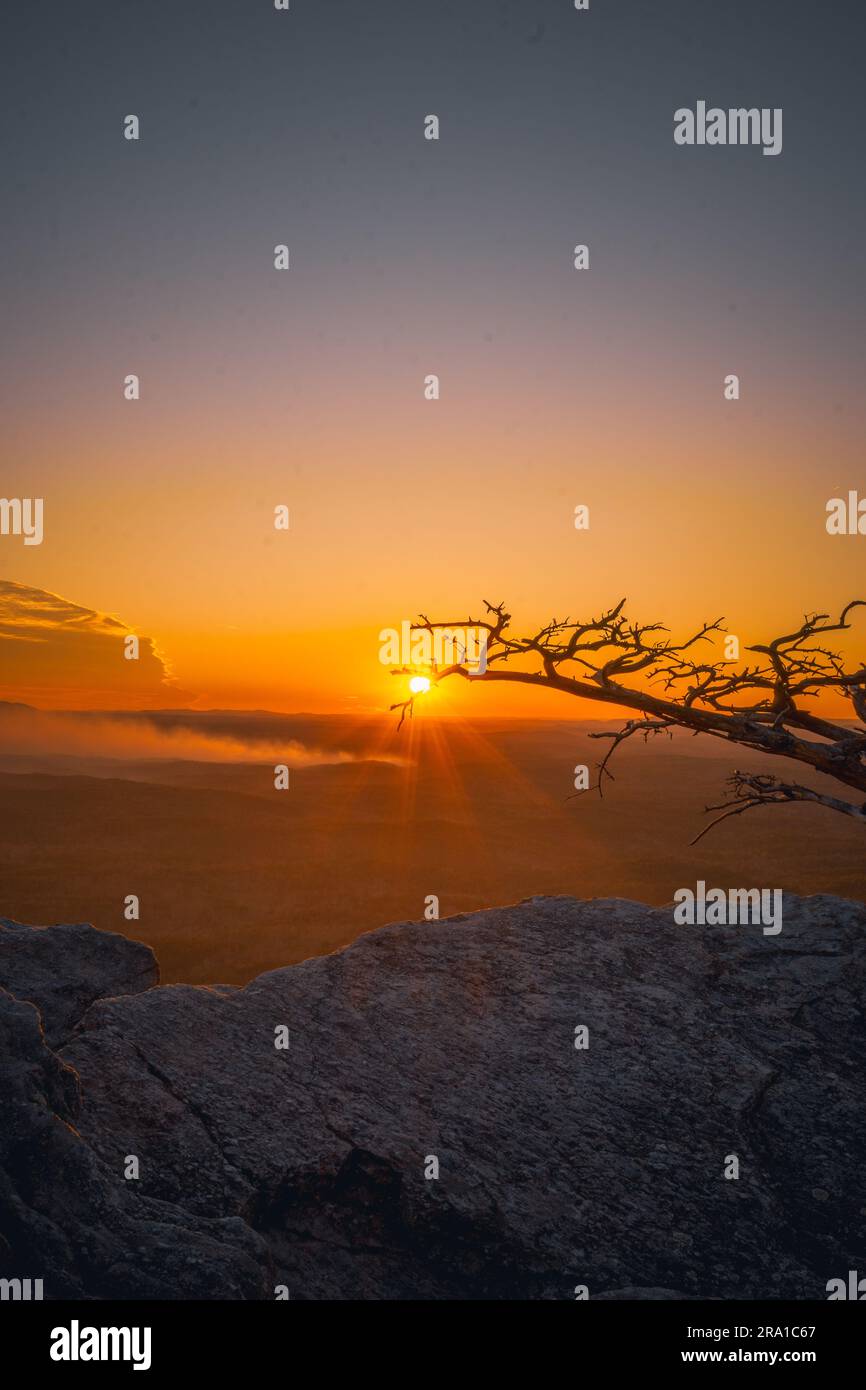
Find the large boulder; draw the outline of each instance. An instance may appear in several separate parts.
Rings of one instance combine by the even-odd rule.
[[[618,900],[541,899],[443,921],[394,925],[366,935],[341,952],[263,975],[241,990],[169,986],[94,1002],[38,1083],[45,1114],[76,1103],[75,1135],[110,1199],[163,1213],[162,1251],[197,1234],[195,1271],[166,1270],[161,1297],[273,1297],[273,1285],[287,1285],[292,1298],[572,1298],[580,1285],[593,1297],[824,1298],[827,1281],[863,1264],[866,1085],[863,1072],[866,906],[828,897],[785,898],[783,932],[765,937],[759,927],[676,927],[671,911]],[[60,1269],[73,1264],[84,1290],[103,1286],[107,1256],[98,1253],[99,1203],[86,1269],[80,1267],[81,1230],[55,1212]],[[215,1223],[230,1226],[234,1239],[210,1265],[206,1240]],[[137,1182],[121,1177],[128,1154],[140,1161]],[[111,1255],[126,1274],[138,1255]],[[38,1251],[42,1227],[32,1224],[29,1239]],[[258,1257],[260,1279],[242,1273]],[[52,1202],[50,1176],[40,1200]]]
[[[148,946],[111,932],[97,931],[86,923],[35,927],[0,917],[0,986],[16,997],[34,1003],[40,1011],[47,1040],[53,1045],[67,1036],[96,998],[136,993],[158,984],[159,972],[155,956]]]
[[[260,1238],[240,1218],[200,1219],[176,1205],[150,1199],[123,1176],[122,1166],[102,1160],[75,1128],[80,1117],[81,1091],[78,1075],[47,1047],[36,1008],[0,990],[0,1270],[4,1277],[42,1279],[45,1297],[214,1298],[258,1298],[270,1285],[269,1253]]]

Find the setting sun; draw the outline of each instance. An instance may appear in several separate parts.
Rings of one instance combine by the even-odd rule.
[[[426,693],[430,690],[431,683],[428,677],[420,676],[416,676],[411,679],[409,684],[410,690],[414,695]]]

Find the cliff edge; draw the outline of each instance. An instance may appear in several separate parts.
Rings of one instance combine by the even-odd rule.
[[[827,1280],[866,1266],[866,1079],[863,1072],[866,905],[834,898],[784,896],[784,930],[674,925],[671,911],[627,901],[543,898],[436,922],[401,923],[367,934],[340,952],[262,975],[242,989],[160,985],[149,948],[86,926],[35,928],[0,922],[0,1267],[4,1276],[43,1278],[46,1297],[273,1298],[278,1285],[296,1299],[572,1298],[578,1285],[594,1297],[825,1298]]]

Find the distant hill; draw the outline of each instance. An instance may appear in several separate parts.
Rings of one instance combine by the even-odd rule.
[[[423,726],[420,719],[413,730],[357,740],[366,761],[291,768],[289,791],[274,791],[272,760],[220,763],[154,759],[108,760],[7,755],[0,764],[0,831],[3,907],[8,915],[41,923],[75,918],[146,940],[158,951],[167,980],[244,982],[262,971],[342,946],[384,921],[418,917],[429,894],[438,895],[442,915],[488,907],[543,893],[587,897],[617,895],[661,904],[699,878],[740,886],[762,885],[866,899],[861,833],[855,823],[803,805],[757,811],[721,826],[695,847],[690,842],[706,822],[703,807],[717,800],[732,766],[731,751],[708,740],[699,756],[697,739],[624,748],[605,796],[573,797],[573,766],[596,763],[605,747],[576,725]],[[141,920],[126,922],[122,903],[133,892],[141,899]],[[401,764],[375,760],[397,751],[408,759]],[[749,767],[766,767],[766,760],[750,756]]]

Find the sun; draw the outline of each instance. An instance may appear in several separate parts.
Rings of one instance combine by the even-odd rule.
[[[411,678],[409,684],[410,691],[415,695],[427,693],[432,685],[428,677],[418,675]]]

